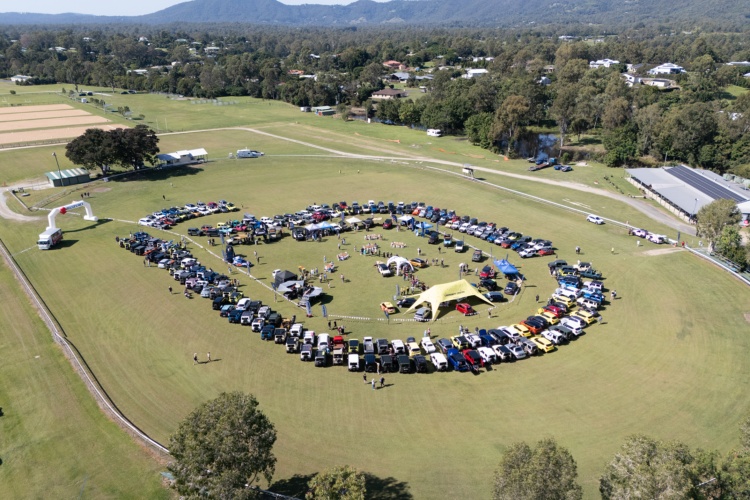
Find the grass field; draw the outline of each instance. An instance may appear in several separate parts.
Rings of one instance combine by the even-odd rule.
[[[416,498],[488,497],[492,472],[504,448],[515,441],[553,436],[574,454],[587,497],[596,496],[598,475],[626,437],[636,432],[724,451],[734,444],[736,424],[748,413],[747,323],[742,313],[750,310],[745,287],[713,267],[682,251],[652,254],[656,246],[639,247],[616,225],[593,226],[579,216],[438,171],[412,160],[384,161],[337,158],[316,148],[248,132],[228,131],[163,136],[162,151],[206,146],[215,160],[183,175],[164,173],[139,179],[92,185],[90,202],[98,216],[117,219],[92,225],[72,216],[60,220],[67,240],[61,249],[42,253],[32,246],[45,224],[0,223],[4,240],[125,415],[163,443],[181,419],[198,404],[226,389],[254,393],[278,430],[276,480],[289,483],[334,464],[350,464],[370,473],[372,488],[410,493]],[[590,327],[585,336],[543,357],[500,366],[481,374],[387,375],[388,388],[374,392],[343,368],[318,369],[218,317],[206,299],[170,296],[166,288],[175,283],[163,270],[144,268],[140,259],[114,245],[114,237],[137,229],[131,222],[163,206],[225,198],[258,216],[294,211],[312,203],[421,200],[505,225],[529,235],[551,239],[563,258],[575,261],[572,249],[578,245],[621,297],[602,312],[607,323]],[[406,158],[416,155],[525,173],[526,162],[503,161],[453,138],[429,139],[422,132],[312,117],[274,103],[267,115],[248,117],[245,126],[345,152]],[[371,267],[375,259],[354,255],[340,266],[350,283],[332,283],[329,313],[381,318],[378,303],[391,298],[399,278],[381,279]],[[534,295],[547,296],[554,287],[542,258],[523,261],[511,255],[528,279],[523,293],[511,304],[503,303],[490,320],[485,313],[466,320],[451,312],[430,328],[439,338],[455,334],[458,325],[488,327],[517,322],[535,310]],[[633,209],[608,198],[487,173],[488,181],[559,202],[586,204],[599,214],[662,232],[669,231]],[[266,283],[275,268],[320,267],[338,252],[335,237],[321,243],[298,243],[289,239],[256,248],[263,260],[251,272]],[[353,338],[421,336],[424,324],[346,320],[345,327]],[[567,174],[548,170],[535,173],[607,188],[602,175],[612,172],[592,165]],[[469,257],[445,254],[447,269],[429,268],[419,272],[429,284],[457,279],[456,265]],[[412,257],[418,245],[431,257],[439,256],[413,235],[390,231],[385,242],[404,241],[410,246],[400,254]],[[245,295],[273,304],[271,293],[238,273]],[[264,151],[267,157],[243,161],[226,159],[226,153],[246,146]],[[328,329],[317,308],[306,326],[319,332]],[[217,362],[193,367],[192,354],[209,352]],[[199,260],[223,270],[219,260],[193,245]],[[182,104],[162,98],[165,114],[183,113]],[[304,312],[281,302],[276,307],[286,316]],[[363,243],[362,236],[347,235],[347,247]],[[15,163],[38,151],[14,152]],[[213,216],[198,222],[215,224],[223,217]],[[253,246],[239,249],[252,257]]]
[[[158,471],[165,468],[103,415],[52,340],[45,326],[37,317],[7,268],[3,265],[0,270],[0,338],[4,359],[0,367],[0,399],[4,416],[0,417],[0,489],[6,498],[165,498],[169,495],[160,485]]]

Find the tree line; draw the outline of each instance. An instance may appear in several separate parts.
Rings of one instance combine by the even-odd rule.
[[[180,495],[187,497],[220,498],[260,498],[262,491],[256,486],[261,477],[271,484],[276,462],[272,449],[277,437],[274,426],[261,410],[254,396],[238,392],[224,393],[200,406],[184,419],[170,440],[171,463],[168,468],[175,475],[175,487]],[[661,499],[741,499],[750,497],[750,417],[741,424],[739,441],[733,450],[722,457],[718,452],[692,448],[678,441],[663,441],[643,435],[630,436],[604,468],[599,480],[599,492],[604,500],[636,498]],[[513,443],[502,454],[493,478],[493,499],[498,500],[574,500],[582,498],[583,491],[578,481],[577,464],[570,452],[553,438],[545,438],[533,445],[522,442]],[[331,467],[314,476],[308,483],[307,499],[330,499],[362,500],[367,496],[365,474],[349,466]]]
[[[711,31],[685,32],[662,26],[634,28],[607,35],[586,34],[585,28],[544,27],[533,30],[506,30],[414,28],[404,30],[376,29],[299,29],[256,27],[249,29],[220,25],[195,31],[149,27],[87,30],[7,28],[0,40],[0,75],[29,74],[39,83],[53,81],[75,86],[92,85],[199,97],[246,96],[280,100],[299,106],[332,105],[347,113],[351,107],[361,107],[386,123],[442,129],[450,133],[466,134],[473,143],[492,151],[516,157],[520,140],[540,129],[557,131],[561,153],[574,160],[581,152],[581,137],[604,146],[604,152],[582,148],[611,166],[660,163],[674,161],[750,177],[750,95],[726,89],[749,88],[750,80],[743,76],[750,68],[724,63],[750,60],[747,33]],[[407,87],[425,86],[427,96],[374,104],[370,95],[390,84],[382,62],[395,59],[423,77],[430,68],[432,80],[408,79]],[[688,72],[669,76],[678,86],[670,91],[644,85],[627,86],[621,75],[627,63],[645,65],[636,71],[644,77],[648,68],[667,62],[681,64]],[[589,61],[607,58],[621,61],[609,68],[589,69]],[[460,78],[468,67],[488,69],[486,75],[470,79]],[[559,39],[561,33],[578,34],[586,38],[569,41]],[[299,72],[315,78],[300,78]],[[148,70],[143,76],[136,69]]]

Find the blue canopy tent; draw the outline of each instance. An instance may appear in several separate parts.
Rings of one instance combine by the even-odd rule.
[[[511,264],[505,259],[498,260],[494,260],[494,265],[498,268],[500,272],[507,276],[518,275],[518,271],[516,267]]]

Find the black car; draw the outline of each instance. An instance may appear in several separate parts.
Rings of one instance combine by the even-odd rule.
[[[199,228],[188,228],[187,233],[188,231],[188,235],[193,236],[203,236],[204,232]]]
[[[504,297],[502,293],[498,291],[490,291],[484,294],[485,298],[486,298],[492,302],[500,302],[502,301]]]
[[[428,244],[438,244],[440,243],[439,234],[437,231],[430,231],[429,233],[429,237]]]
[[[505,287],[503,291],[505,295],[514,295],[518,292],[519,288],[517,284],[514,282],[508,282]]]
[[[472,261],[475,262],[479,262],[483,261],[484,257],[482,251],[478,249],[476,249],[473,254],[472,257]]]
[[[306,228],[300,227],[295,227],[292,231],[292,237],[297,241],[306,241],[308,232]]]
[[[426,373],[427,371],[427,362],[424,356],[422,355],[418,355],[413,358],[415,366],[415,369],[417,373]]]
[[[410,360],[409,356],[404,354],[405,355],[399,355],[397,358],[399,370],[400,373],[411,373],[412,369],[411,358]]]
[[[385,354],[381,356],[381,372],[390,372],[394,371],[395,364],[394,366],[393,356]]]
[[[481,279],[479,283],[479,287],[483,288],[491,292],[498,290],[498,286],[497,284],[494,280],[490,279]]]
[[[397,306],[401,308],[410,308],[416,301],[416,299],[412,297],[406,297],[408,298],[403,298],[398,300],[397,302]]]

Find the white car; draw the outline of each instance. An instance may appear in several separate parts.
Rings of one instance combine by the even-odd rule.
[[[295,323],[291,328],[289,332],[291,336],[299,338],[303,336],[304,329],[303,325],[300,323]]]
[[[148,226],[152,226],[154,219],[150,216],[148,217],[142,218],[138,220],[138,225]]]
[[[466,335],[466,337],[468,341],[472,348],[476,348],[482,345],[482,341],[479,335],[473,334],[468,334],[470,335]]]
[[[459,226],[459,232],[466,233],[471,224],[468,223],[464,223]]]
[[[315,341],[315,335],[314,331],[308,331],[304,333],[303,343],[309,345],[313,345]]]
[[[598,225],[604,224],[604,221],[601,217],[591,214],[587,216],[586,220],[589,222],[594,223]]]
[[[352,353],[348,355],[348,370],[351,371],[358,371],[360,367],[360,359],[358,354]]]
[[[329,334],[325,333],[321,333],[318,337],[317,346],[318,351],[325,351],[325,350],[330,348],[330,344],[329,340],[330,338]]]
[[[424,350],[426,354],[431,354],[437,351],[433,343],[429,338],[425,337],[421,340],[421,346]]]
[[[601,294],[603,287],[603,283],[599,281],[585,281],[583,284],[585,288],[586,288],[597,291]]]
[[[536,249],[530,248],[526,248],[518,253],[519,257],[523,258],[527,258],[535,256],[537,253]]]
[[[260,332],[266,321],[262,318],[254,318],[251,324],[251,328],[253,332]]]
[[[462,223],[460,220],[457,220],[452,223],[450,227],[454,230],[458,230]]]
[[[441,353],[437,352],[433,352],[430,356],[431,361],[437,371],[447,371],[448,365],[446,357]]]
[[[246,310],[251,300],[250,298],[242,298],[237,302],[236,307],[237,310],[244,311]]]
[[[406,352],[405,346],[403,342],[404,341],[398,340],[400,339],[396,339],[391,342],[392,346],[396,355],[401,354],[405,354]]]
[[[571,316],[561,318],[560,324],[567,327],[572,328],[584,328],[586,325],[585,321],[579,318]]]
[[[267,225],[271,225],[275,222],[274,221],[272,218],[268,217],[261,217],[259,221]]]
[[[382,263],[377,263],[376,266],[380,274],[384,277],[391,276],[392,274],[391,270],[390,269],[386,264]]]
[[[576,302],[579,306],[594,310],[595,311],[599,308],[599,303],[593,300],[585,298],[586,297],[579,297]]]
[[[556,345],[560,345],[564,343],[566,339],[560,332],[545,329],[541,332],[541,336],[545,338],[551,342]]]
[[[648,232],[646,230],[637,228],[638,229],[633,229],[632,232],[633,235],[638,237],[645,238],[648,234]]]
[[[491,348],[484,346],[477,348],[477,351],[484,362],[492,364],[495,363],[497,358],[494,351]]]

